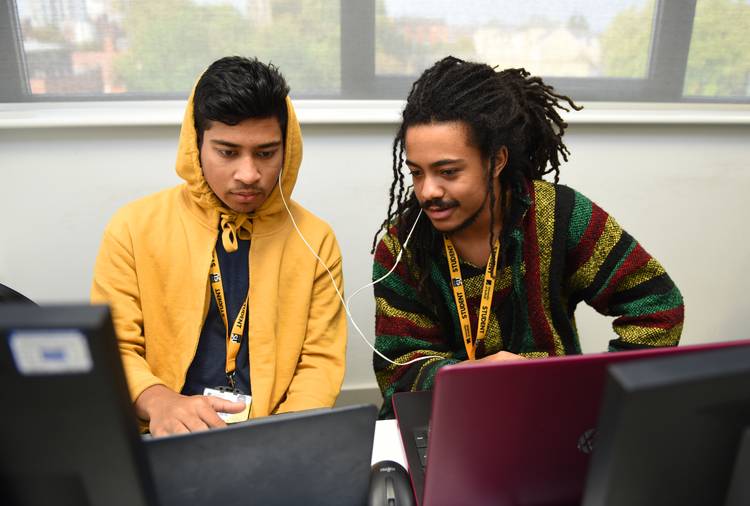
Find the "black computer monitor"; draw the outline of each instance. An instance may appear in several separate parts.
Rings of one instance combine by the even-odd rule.
[[[117,505],[140,506],[153,505],[153,487],[128,393],[109,311],[105,306],[38,307],[33,305],[4,305],[0,306],[0,485],[3,505],[77,505]]]
[[[600,414],[594,453],[588,469],[583,506],[718,505],[750,505],[750,345],[669,357],[617,364],[610,367]]]

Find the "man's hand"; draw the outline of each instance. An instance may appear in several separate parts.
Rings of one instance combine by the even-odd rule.
[[[526,360],[526,357],[505,351],[500,351],[494,354],[489,355],[480,359],[477,359],[473,362],[499,362],[521,360]]]
[[[217,412],[234,413],[240,412],[245,408],[245,404],[241,402],[233,402],[215,397],[197,395],[193,396],[185,396],[177,393],[162,385],[153,385],[142,392],[134,404],[136,415],[140,418],[149,422],[149,430],[153,436],[159,436],[191,432],[226,426],[225,422],[218,416]]]

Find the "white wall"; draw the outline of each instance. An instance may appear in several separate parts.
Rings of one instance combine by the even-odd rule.
[[[661,261],[681,289],[686,301],[686,324],[682,343],[693,343],[750,337],[745,320],[750,311],[747,294],[750,241],[746,232],[749,213],[750,168],[748,164],[750,125],[600,125],[572,124],[566,138],[573,157],[563,169],[561,182],[582,191],[614,216],[644,247]],[[0,129],[0,171],[2,186],[0,201],[0,281],[41,303],[87,301],[93,263],[104,225],[117,207],[135,198],[179,182],[173,168],[178,131],[176,126]],[[370,246],[374,230],[383,218],[391,175],[391,143],[395,125],[307,125],[303,125],[305,148],[303,168],[293,197],[333,225],[343,249],[347,293],[369,282],[371,270]],[[370,351],[351,328],[345,389],[374,387]],[[613,334],[608,320],[584,306],[577,313],[585,351],[602,351]],[[371,288],[352,302],[353,314],[368,338],[373,339],[374,307]]]

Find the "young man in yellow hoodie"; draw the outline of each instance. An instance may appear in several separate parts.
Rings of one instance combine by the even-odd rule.
[[[136,413],[154,435],[193,431],[224,425],[217,412],[240,413],[245,405],[203,395],[205,388],[230,387],[252,396],[250,417],[307,409],[332,406],[340,390],[345,366],[346,319],[334,285],[343,290],[341,253],[331,227],[290,199],[303,155],[301,134],[283,77],[274,66],[234,56],[215,61],[200,78],[187,105],[180,136],[176,170],[185,183],[133,202],[117,212],[107,226],[95,267],[91,302],[110,304],[129,387]],[[307,242],[332,272],[331,278],[294,229],[290,212]]]

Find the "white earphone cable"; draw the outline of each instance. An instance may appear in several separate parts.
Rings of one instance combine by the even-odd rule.
[[[326,264],[317,254],[307,241],[300,230],[290,210],[283,193],[281,186],[281,182],[283,171],[283,166],[279,173],[277,184],[281,198],[294,227],[301,239],[318,262],[324,267],[330,278],[333,286],[344,308],[346,314],[356,331],[367,345],[379,356],[383,359],[392,364],[400,366],[408,365],[416,362],[431,359],[443,359],[446,357],[435,355],[425,356],[413,359],[402,363],[393,361],[384,355],[374,347],[366,337],[352,316],[349,305],[353,297],[363,290],[380,282],[388,277],[396,268],[408,243],[422,213],[421,209],[402,247],[397,256],[394,264],[390,270],[384,275],[378,279],[361,287],[352,293],[345,301],[333,275]]]

